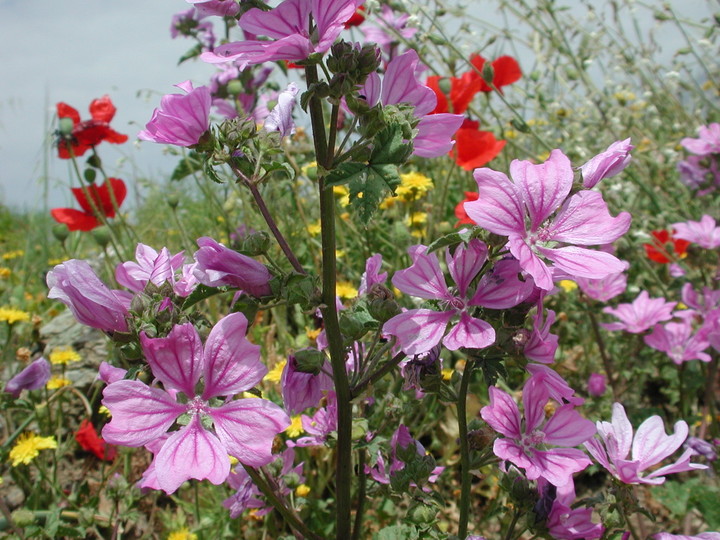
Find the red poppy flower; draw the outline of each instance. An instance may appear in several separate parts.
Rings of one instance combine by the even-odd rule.
[[[690,242],[686,240],[678,239],[673,238],[670,231],[664,230],[657,230],[650,233],[653,238],[652,243],[643,244],[647,257],[651,260],[657,263],[666,264],[685,257]]]
[[[115,458],[117,451],[115,447],[106,443],[97,433],[93,425],[88,419],[84,419],[81,423],[80,427],[75,433],[75,438],[78,443],[83,449],[92,453],[101,460],[111,461]]]
[[[344,28],[347,29],[356,26],[358,26],[364,22],[365,18],[365,6],[360,5],[353,15],[344,23]]]
[[[91,102],[89,109],[91,116],[91,120],[81,121],[78,111],[72,107],[62,102],[57,104],[57,112],[59,119],[68,118],[72,120],[73,126],[70,133],[61,137],[58,143],[59,158],[66,159],[83,155],[89,149],[104,141],[120,145],[128,140],[128,136],[121,134],[110,128],[109,123],[115,115],[116,109],[107,95]]]
[[[469,217],[464,208],[464,203],[477,200],[479,196],[478,192],[464,192],[466,198],[458,204],[455,208],[455,215],[459,220],[454,227],[458,227],[462,225],[467,224],[474,225],[474,223]]]
[[[464,113],[475,95],[479,90],[479,84],[470,85],[461,78],[453,77],[446,78],[438,76],[430,76],[426,81],[426,85],[435,92],[437,99],[437,103],[435,108],[431,114],[444,113],[450,112],[456,114],[460,114]],[[440,89],[440,84],[443,79],[449,82],[450,88],[449,96]],[[448,96],[450,101],[448,104]]]
[[[456,142],[450,153],[453,158],[459,166],[468,171],[482,166],[486,164],[497,156],[506,144],[505,140],[497,140],[492,132],[479,130],[479,122],[465,119],[463,123],[454,136]]]
[[[119,208],[126,197],[127,191],[125,184],[121,179],[109,178],[106,182],[99,186],[93,185],[88,186],[85,191],[80,188],[72,188],[72,192],[82,210],[67,208],[58,208],[50,210],[52,217],[60,223],[65,223],[70,231],[80,230],[89,231],[102,224],[93,210],[93,205],[106,217],[111,218],[115,216],[115,209],[108,185],[108,181],[112,188],[116,204]],[[86,196],[86,192],[91,196],[92,204]]]
[[[491,62],[494,71],[493,84],[498,90],[502,87],[513,83],[520,79],[522,75],[518,62],[513,58],[509,56],[502,56]],[[492,87],[487,84],[480,75],[487,60],[479,55],[476,54],[471,56],[470,62],[477,69],[465,73],[462,78],[470,85],[478,86],[478,91],[487,92],[492,92]]]

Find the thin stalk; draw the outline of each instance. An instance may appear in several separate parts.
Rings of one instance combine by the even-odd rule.
[[[265,496],[272,506],[281,514],[288,524],[305,537],[315,540],[322,540],[322,538],[308,529],[304,522],[287,507],[269,485],[262,477],[258,470],[250,466],[242,465],[255,484]]]
[[[599,329],[599,325],[597,319],[588,303],[587,299],[585,299],[586,311],[590,320],[593,332],[600,354],[605,372],[613,394],[614,401],[619,401],[619,397],[620,393],[618,389],[618,382],[614,375],[614,369],[610,358],[607,353],[603,339]]]
[[[336,123],[331,123],[329,138],[326,133],[321,100],[314,96],[310,99],[309,108],[317,163],[320,165],[318,183],[320,202],[322,254],[322,311],[333,373],[337,402],[338,421],[336,455],[336,539],[347,540],[351,534],[352,445],[352,409],[349,382],[345,366],[345,351],[339,324],[336,303],[336,249],[335,226],[335,203],[333,191],[325,188],[324,176],[320,171],[331,169],[334,155],[334,144],[337,127]],[[309,87],[318,81],[317,66],[306,66],[306,80]],[[338,112],[337,107],[333,107],[333,115],[336,119]]]
[[[471,374],[474,366],[474,361],[468,360],[462,375],[457,404],[457,411],[459,435],[461,473],[461,490],[459,508],[460,514],[458,528],[458,537],[465,540],[467,533],[469,517],[471,484],[470,465],[470,457],[467,422],[467,396]]]
[[[389,361],[384,364],[378,369],[355,385],[352,389],[352,397],[353,399],[362,393],[365,387],[375,382],[394,369],[406,356],[403,352],[399,353]]]
[[[362,526],[365,506],[366,490],[366,476],[365,472],[366,450],[361,448],[358,453],[358,469],[359,477],[357,510],[356,508],[354,527],[353,527],[352,540],[360,540],[362,532]]]
[[[513,533],[518,522],[520,517],[520,512],[516,509],[513,514],[512,520],[504,537],[504,540],[512,540],[514,537]]]

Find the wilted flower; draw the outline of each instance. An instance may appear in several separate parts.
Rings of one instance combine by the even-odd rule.
[[[50,378],[51,374],[51,367],[49,362],[45,358],[41,357],[31,363],[7,382],[4,391],[11,394],[15,398],[19,397],[22,390],[35,390],[44,387]]]
[[[200,249],[194,253],[194,257],[197,263],[193,270],[194,275],[200,283],[212,287],[228,286],[238,288],[256,296],[263,296],[270,293],[269,283],[271,276],[269,271],[264,265],[253,259],[228,248],[209,237],[203,237],[196,240]]]
[[[277,98],[277,105],[269,113],[264,122],[264,129],[269,132],[278,132],[282,138],[294,133],[295,127],[292,115],[296,100],[296,96],[299,90],[296,84],[291,82],[283,92],[280,92]]]

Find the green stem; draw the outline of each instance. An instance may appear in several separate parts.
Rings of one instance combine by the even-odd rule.
[[[468,358],[463,372],[461,380],[457,404],[457,411],[459,434],[461,473],[461,490],[459,508],[460,513],[458,529],[458,535],[460,539],[465,539],[467,535],[469,517],[471,484],[470,465],[470,457],[467,422],[467,395],[472,371],[474,366],[474,362]]]
[[[359,486],[358,487],[358,499],[354,525],[353,528],[352,540],[360,540],[362,532],[362,525],[365,506],[366,484],[365,464],[366,458],[366,449],[360,449],[358,459]]]
[[[351,395],[353,399],[361,394],[365,387],[372,384],[397,367],[397,365],[407,356],[401,352],[384,364],[374,372],[356,384],[352,389],[352,393]]]
[[[587,307],[586,312],[590,320],[593,331],[598,347],[606,375],[612,391],[614,401],[619,401],[620,392],[617,385],[618,383],[614,375],[614,371],[612,361],[608,355],[605,346],[604,341],[600,332],[598,322],[587,299],[585,299],[585,304]]]
[[[336,483],[336,539],[347,540],[351,534],[352,445],[352,409],[349,382],[345,366],[345,351],[339,324],[336,303],[336,249],[335,226],[335,203],[333,191],[325,188],[323,175],[319,174],[318,184],[320,201],[320,209],[322,252],[322,313],[329,348],[337,401],[337,410]],[[331,168],[333,160],[336,123],[330,124],[330,136],[326,137],[326,132],[321,101],[314,95],[310,100],[309,106],[316,157],[320,172]],[[318,82],[317,66],[306,66],[306,80],[309,87]],[[333,117],[337,118],[337,106],[333,110]]]
[[[513,514],[512,520],[508,528],[506,535],[504,536],[504,540],[511,540],[514,538],[513,534],[518,521],[520,517],[520,512],[516,509]]]

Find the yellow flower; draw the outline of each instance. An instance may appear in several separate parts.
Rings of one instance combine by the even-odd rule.
[[[561,280],[559,283],[560,287],[567,293],[571,292],[577,289],[578,287],[577,283],[571,280]]]
[[[347,207],[350,203],[349,190],[345,186],[339,185],[341,186],[333,186],[333,192],[338,200],[339,204],[343,207]]]
[[[66,365],[72,362],[80,361],[81,357],[75,350],[70,347],[65,347],[63,348],[57,348],[52,351],[49,356],[49,359],[52,364],[61,365]]]
[[[182,528],[177,530],[170,533],[167,540],[197,540],[197,534],[191,533],[187,527]]]
[[[688,309],[688,306],[682,302],[678,302],[676,306],[676,309],[679,310],[683,310]]]
[[[348,282],[338,282],[336,286],[336,293],[340,298],[349,299],[355,298],[358,294],[358,290],[354,286]]]
[[[2,258],[5,260],[10,260],[21,257],[25,254],[23,250],[14,250],[3,254]]]
[[[308,495],[311,491],[310,487],[304,484],[302,484],[297,487],[295,491],[296,495],[300,497],[304,497]]]
[[[57,444],[53,436],[43,437],[31,432],[27,432],[20,436],[9,454],[9,459],[12,460],[12,466],[15,467],[22,463],[26,465],[30,463],[34,458],[38,456],[40,450],[57,448]]]
[[[9,307],[0,307],[0,321],[4,321],[9,324],[13,324],[17,322],[24,321],[28,321],[30,318],[30,314],[27,312],[19,310]]]
[[[345,256],[345,251],[341,249],[337,249],[335,253],[337,259],[341,258]]]
[[[442,376],[443,380],[447,381],[451,380],[454,369],[452,368],[443,368],[441,374],[442,372]]]
[[[516,130],[510,129],[508,129],[504,131],[504,138],[507,139],[513,139],[517,138],[518,134]]]
[[[277,383],[280,381],[283,370],[287,362],[288,361],[284,360],[275,365],[272,370],[267,373],[264,379],[270,382]]]
[[[11,269],[6,267],[0,267],[0,278],[4,278],[2,279],[9,277],[11,274]]]
[[[426,212],[414,212],[405,219],[405,225],[409,227],[415,226],[419,226],[426,223],[428,217]]]
[[[106,406],[102,405],[101,405],[98,411],[102,414],[109,416],[111,416],[111,412],[110,411]]]
[[[235,457],[231,455],[228,455],[228,457],[230,461],[231,466],[233,466],[240,462],[239,461],[236,457]]]
[[[64,263],[67,259],[63,258],[50,258],[52,259],[48,259],[48,265],[53,267],[60,264]]]
[[[306,336],[311,340],[316,340],[322,330],[321,328],[313,329],[306,328]]]
[[[397,202],[398,198],[394,196],[388,196],[379,204],[379,208],[385,210],[394,207],[395,203]]]
[[[302,425],[301,416],[297,415],[292,417],[291,418],[291,424],[287,427],[285,431],[289,437],[293,438],[301,435],[304,431]]]
[[[628,102],[633,100],[637,97],[633,92],[622,90],[617,92],[613,96],[619,103],[620,105],[624,105]]]
[[[425,195],[433,187],[433,183],[432,179],[417,172],[413,172],[400,175],[401,183],[396,190],[397,195],[407,201],[411,201],[419,198]]]
[[[307,226],[307,232],[312,236],[318,236],[321,232],[321,227],[319,219],[316,223],[312,223]]]
[[[218,223],[225,223],[226,220],[225,219],[223,216],[217,216],[216,219]]]
[[[46,385],[47,389],[52,390],[58,389],[72,384],[72,381],[66,378],[59,376],[52,376],[49,380]]]

